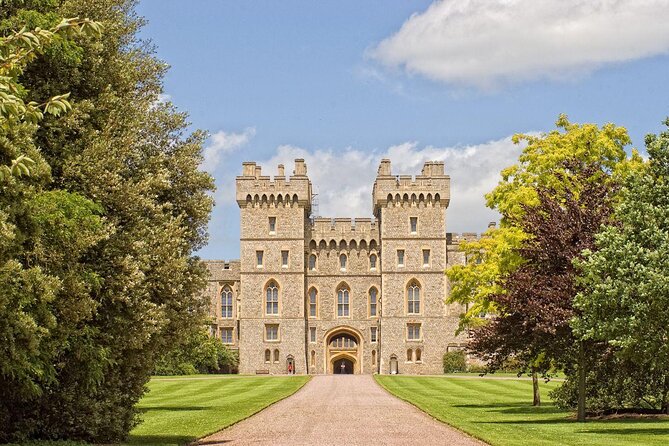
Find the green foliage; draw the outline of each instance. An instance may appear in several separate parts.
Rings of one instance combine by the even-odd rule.
[[[187,375],[199,373],[228,373],[238,368],[238,353],[232,351],[218,339],[209,335],[205,326],[201,328],[193,330],[183,341],[175,346],[157,361],[155,375]]]
[[[452,373],[463,372],[467,371],[466,355],[464,351],[460,350],[446,352],[443,356],[443,367],[444,373]]]
[[[142,396],[157,359],[179,343],[181,335],[200,323],[205,305],[198,296],[205,283],[206,269],[193,254],[206,241],[206,227],[212,202],[207,193],[214,187],[210,176],[198,170],[203,132],[188,134],[186,116],[167,104],[156,104],[165,68],[135,36],[141,24],[131,0],[20,0],[3,2],[0,18],[5,75],[4,115],[0,118],[0,170],[5,167],[0,196],[0,340],[0,442],[34,439],[65,439],[107,442],[122,440],[139,420],[135,405]],[[62,26],[60,17],[91,17]]]
[[[505,292],[504,277],[522,264],[524,260],[518,254],[518,249],[528,242],[528,237],[520,227],[526,208],[532,208],[538,204],[538,189],[551,190],[559,203],[567,190],[577,197],[585,186],[574,172],[564,166],[566,162],[585,164],[597,163],[603,167],[602,176],[587,181],[603,181],[612,184],[618,183],[641,163],[636,153],[628,160],[624,148],[630,142],[627,132],[624,128],[609,124],[599,127],[593,124],[577,124],[569,122],[565,115],[561,115],[556,122],[557,129],[542,135],[514,135],[514,142],[526,144],[517,164],[503,170],[499,184],[486,197],[488,207],[502,213],[500,228],[489,230],[483,239],[462,245],[469,258],[466,265],[455,266],[446,271],[452,286],[449,301],[468,305],[468,310],[461,318],[460,330],[481,325],[484,321],[479,317],[484,314],[497,313],[497,309],[490,299],[491,295]]]
[[[646,388],[646,403],[669,410],[669,314],[666,310],[669,306],[669,130],[657,136],[651,135],[646,138],[649,160],[644,169],[636,171],[626,181],[621,200],[616,209],[616,224],[605,227],[597,237],[595,251],[586,253],[586,259],[579,264],[584,290],[575,298],[575,305],[582,314],[572,322],[576,332],[584,340],[603,344],[615,350],[616,362],[632,365],[619,368],[620,380],[639,375],[634,369],[639,368],[648,378],[641,381]],[[609,390],[614,398],[620,389],[613,387]]]

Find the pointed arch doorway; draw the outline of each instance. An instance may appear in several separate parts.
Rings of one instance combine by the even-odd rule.
[[[363,368],[361,363],[362,353],[362,337],[355,329],[348,327],[337,327],[329,332],[326,336],[325,356],[327,363],[327,371],[331,374],[358,374],[363,373]]]

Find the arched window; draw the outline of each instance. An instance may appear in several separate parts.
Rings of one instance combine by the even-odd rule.
[[[314,367],[315,367],[316,363],[316,353],[313,349],[311,352],[311,366]]]
[[[221,292],[221,318],[233,318],[232,290],[229,285],[225,285]]]
[[[315,288],[311,288],[308,293],[309,299],[309,317],[313,317],[313,318],[317,317],[317,298],[318,298],[316,289]]]
[[[408,349],[407,352],[407,362],[412,362],[413,360],[413,353],[412,349]]]
[[[271,353],[270,349],[266,349],[265,352],[265,361],[266,363],[270,363],[271,361]]]
[[[407,290],[407,314],[420,314],[420,286],[415,280],[409,283]]]
[[[422,362],[422,353],[420,348],[417,348],[415,352],[415,361],[418,362]]]
[[[370,270],[376,270],[377,259],[377,255],[375,254],[371,254],[370,257],[369,262],[370,260]]]
[[[339,258],[340,262],[340,269],[343,271],[345,271],[347,267],[347,257],[345,254],[341,254]]]
[[[349,305],[350,303],[349,298],[350,290],[343,284],[337,291],[337,313],[338,317],[349,317]]]
[[[316,269],[316,261],[317,259],[315,254],[311,254],[309,257],[309,270],[311,271],[315,271]]]
[[[271,281],[267,284],[266,291],[266,315],[279,315],[279,301],[278,286],[275,281]]]
[[[274,363],[278,363],[279,361],[279,351],[280,350],[276,349],[274,351]]]
[[[377,363],[376,350],[372,350],[372,365],[377,365]]]
[[[377,297],[378,292],[376,288],[372,287],[369,291],[369,313],[370,317],[376,317],[377,315]]]

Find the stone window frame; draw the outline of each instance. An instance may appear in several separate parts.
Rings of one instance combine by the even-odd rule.
[[[255,253],[256,255],[256,268],[264,268],[264,250],[260,249],[256,249]]]
[[[316,365],[316,354],[315,350],[312,350],[310,356],[310,363],[311,367],[315,367]]]
[[[277,232],[277,222],[278,220],[276,216],[269,216],[268,219],[268,230],[270,235],[275,235]]]
[[[418,216],[410,216],[409,219],[409,233],[412,235],[417,235],[418,233]]]
[[[281,249],[281,268],[286,269],[284,268],[289,268],[290,262],[290,250],[288,249]]]
[[[275,363],[276,364],[280,362],[280,353],[278,348],[275,348],[273,352],[273,363]]]
[[[404,306],[406,315],[414,316],[423,314],[424,301],[423,294],[423,287],[421,283],[416,278],[412,278],[406,283],[405,290],[405,304]],[[417,287],[419,292],[417,301],[418,305],[418,312],[415,311],[416,299],[409,300],[410,292],[410,288]],[[411,305],[409,304],[413,302],[414,312],[410,311]]]
[[[272,356],[272,352],[271,349],[267,348],[264,352],[264,362],[267,364],[271,363]]]
[[[268,323],[264,324],[264,332],[263,336],[264,342],[276,343],[281,341],[281,337],[280,324],[276,323]],[[271,327],[276,327],[276,338],[274,339],[269,339],[268,336],[269,331],[267,330]]]
[[[310,253],[308,259],[308,267],[309,271],[317,271],[318,267],[318,256],[314,253]],[[312,265],[311,261],[313,257],[313,267],[312,269]]]
[[[234,318],[234,291],[232,285],[228,283],[224,283],[221,287],[219,294],[220,298],[220,303],[219,307],[221,311],[220,317],[224,319],[230,319]],[[227,301],[226,294],[229,294],[229,304],[227,304],[226,299]],[[228,312],[223,310],[225,308],[229,309],[229,315],[227,315]]]
[[[262,300],[263,314],[267,317],[280,317],[282,312],[281,286],[277,280],[271,277],[266,283],[263,288]],[[275,286],[277,290],[277,299],[276,303],[277,313],[268,313],[267,310],[268,299],[267,298],[267,292],[271,284]]]
[[[422,263],[422,267],[424,268],[428,268],[432,266],[432,251],[430,247],[424,246],[422,247],[421,248],[421,252],[422,256],[421,257]],[[427,252],[428,259],[428,263],[425,263],[425,252]]]
[[[414,362],[418,364],[420,364],[423,362],[422,357],[422,349],[419,347],[414,350]]]
[[[405,363],[413,363],[413,358],[414,360],[413,354],[413,350],[412,348],[408,348],[406,352],[406,358]]]
[[[346,252],[340,251],[340,253],[338,257],[339,264],[339,268],[341,272],[346,272],[348,269],[348,256]],[[344,258],[343,265],[342,267],[342,257]]]
[[[376,344],[377,342],[378,344],[378,327],[374,326],[372,327],[370,327],[370,343]]]
[[[369,270],[372,271],[377,271],[378,267],[379,257],[376,251],[371,251],[369,255],[369,260],[368,258],[369,264]],[[374,263],[372,263],[372,257],[374,257]]]
[[[335,297],[334,301],[335,307],[335,313],[336,319],[351,319],[351,287],[345,282],[340,282],[335,289]],[[348,303],[341,303],[347,307],[342,307],[342,310],[346,308],[348,314],[339,316],[339,293],[341,289],[347,291],[348,297]]]
[[[406,324],[406,340],[409,342],[419,342],[423,341],[423,336],[422,323],[414,322],[410,322]],[[416,326],[418,329],[419,338],[411,337],[409,336],[412,332],[411,328],[414,328],[413,333],[415,336],[415,330]]]
[[[317,333],[317,327],[309,327],[309,343],[310,343],[314,344],[318,342]]]
[[[396,257],[397,267],[400,268],[404,268],[406,264],[406,250],[403,248],[398,248],[396,251]],[[401,263],[400,261],[401,258]]]
[[[377,353],[375,349],[372,349],[371,354],[372,362],[372,366],[377,366]]]
[[[368,318],[379,318],[379,292],[378,288],[373,284],[368,290],[367,295],[367,314]],[[375,302],[372,304],[372,295],[372,291],[375,291]],[[372,314],[372,305],[374,306],[374,314]]]
[[[320,295],[318,287],[314,286],[310,286],[307,292],[307,308],[308,312],[307,317],[310,319],[319,319],[320,299]],[[311,316],[311,308],[312,304],[311,299],[311,294],[313,290],[315,293],[315,315]]]
[[[228,345],[234,344],[234,328],[232,327],[220,327],[219,330],[220,335],[219,338],[220,338],[222,343]],[[229,332],[230,336],[229,335],[229,340],[227,340],[227,335],[225,340],[223,334],[224,331]]]

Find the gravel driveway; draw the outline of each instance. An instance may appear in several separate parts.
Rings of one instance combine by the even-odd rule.
[[[413,406],[392,396],[376,384],[370,375],[324,375],[315,377],[298,392],[239,423],[201,440],[200,445],[234,445],[251,444],[274,445],[415,445],[480,446],[484,444],[454,429],[431,418]]]

